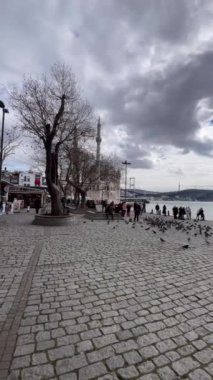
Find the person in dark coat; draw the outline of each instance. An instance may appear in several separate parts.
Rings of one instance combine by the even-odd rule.
[[[130,216],[131,205],[129,204],[127,204],[126,208],[127,206],[127,217],[131,217]]]
[[[113,219],[114,221],[114,207],[115,209],[114,205],[114,202],[113,201],[106,207],[106,211],[105,209],[107,219],[108,221],[110,216],[112,221]]]
[[[178,210],[177,206],[174,206],[173,209],[173,213],[174,219],[177,219],[178,211]]]
[[[137,221],[135,220],[139,221],[139,216],[141,212],[141,207],[139,203],[135,202],[134,205],[134,221]]]
[[[39,210],[41,206],[40,199],[38,198],[36,198],[34,204],[36,212],[37,215],[39,212]]]

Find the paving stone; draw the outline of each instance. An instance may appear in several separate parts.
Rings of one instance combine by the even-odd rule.
[[[165,352],[166,357],[168,357],[168,359],[172,362],[177,361],[180,357],[180,355],[175,351],[168,351],[170,352]]]
[[[139,380],[160,380],[159,376],[156,374],[149,374],[139,377]]]
[[[103,363],[95,363],[80,369],[79,372],[79,380],[85,380],[94,379],[98,377],[99,376],[103,375],[108,371]]]
[[[130,351],[126,353],[124,353],[123,357],[124,355],[125,360],[129,365],[134,364],[136,364],[142,362],[142,358],[137,351]]]
[[[84,340],[86,341],[82,341],[78,343],[77,344],[77,352],[79,353],[93,350],[94,347],[93,346],[92,342],[89,340]]]
[[[199,363],[190,357],[186,357],[188,358],[183,358],[173,363],[172,364],[172,368],[176,371],[178,375],[183,376],[184,376],[194,369],[197,369],[195,368],[199,367]]]
[[[90,330],[80,333],[80,336],[82,340],[86,340],[94,338],[99,336],[102,335],[100,330],[98,329],[93,329],[91,330]]]
[[[159,375],[162,380],[178,380],[179,378],[171,368],[167,366],[161,368],[159,368],[158,371],[157,371]]]
[[[112,346],[106,346],[108,347],[104,347],[98,350],[93,351],[87,354],[87,358],[89,363],[92,363],[106,359],[114,355],[114,351],[115,352]]]
[[[36,347],[37,351],[41,351],[51,349],[49,348],[54,348],[55,346],[55,341],[53,340],[48,340],[46,341],[42,341],[38,343],[37,343]]]
[[[75,334],[71,335],[67,335],[59,338],[57,338],[56,342],[57,340],[57,345],[60,346],[68,345],[70,344],[74,344],[80,341],[80,339],[79,335]]]
[[[22,370],[21,372],[22,380],[37,379],[49,379],[52,377],[54,377],[54,369],[52,365],[50,364],[44,364],[39,366],[29,367],[27,368]]]
[[[124,341],[113,345],[113,347],[118,354],[121,353],[127,352],[138,348],[138,347],[137,343],[133,340],[126,340],[128,341]]]
[[[13,360],[11,368],[14,369],[22,368],[27,367],[31,366],[30,365],[30,355],[25,355],[27,356],[24,356],[16,358]]]
[[[139,375],[139,373],[136,368],[135,366],[131,366],[123,368],[117,370],[119,378],[124,379],[133,379]]]
[[[173,349],[177,347],[177,346],[174,342],[173,340],[169,339],[167,340],[166,340],[156,343],[156,347],[159,352],[161,353],[165,353],[167,351],[173,350]]]
[[[96,348],[100,348],[114,343],[117,342],[117,339],[115,335],[113,334],[110,334],[106,335],[96,338],[93,339],[93,342]]]
[[[166,339],[171,338],[176,336],[181,335],[181,331],[177,328],[179,327],[174,326],[174,327],[163,329],[165,330],[159,331],[156,333],[159,335],[160,339]]]
[[[194,371],[189,374],[189,378],[193,380],[211,380],[212,378],[207,372],[202,369],[198,369]]]
[[[186,356],[192,354],[195,350],[195,348],[191,345],[185,345],[187,346],[183,346],[176,351],[182,356]]]
[[[137,340],[137,344],[138,342],[139,347],[143,347],[154,344],[155,343],[159,341],[160,340],[158,336],[154,333],[152,333],[139,337]]]
[[[149,373],[153,371],[154,371],[155,367],[155,366],[152,361],[148,360],[148,361],[141,362],[143,363],[139,365],[138,368],[138,369],[142,375],[143,374]]]
[[[156,366],[159,367],[163,366],[169,363],[169,359],[164,355],[158,355],[160,356],[155,357],[152,359]]]
[[[98,376],[98,380],[118,380],[118,376],[117,378],[116,374],[112,373],[114,374],[107,374],[103,376],[99,377]]]
[[[77,374],[76,374],[72,372],[72,373],[65,374],[60,376],[59,379],[60,380],[77,380]]]
[[[211,283],[212,257],[211,246],[203,245],[202,235],[193,240],[193,247],[184,254],[180,251],[178,242],[183,240],[183,231],[178,231],[173,227],[165,232],[166,246],[159,243],[159,234],[154,235],[152,229],[145,231],[139,223],[130,231],[132,224],[127,224],[122,221],[108,225],[103,221],[85,222],[76,215],[72,227],[52,228],[47,230],[42,227],[27,224],[25,219],[32,216],[20,213],[15,223],[16,214],[7,219],[7,227],[2,222],[1,247],[0,257],[2,272],[0,279],[0,301],[2,313],[0,313],[0,330],[5,325],[9,329],[13,322],[13,329],[7,333],[12,339],[8,339],[2,366],[10,365],[10,374],[20,379],[29,371],[28,378],[43,378],[36,368],[50,365],[44,375],[52,380],[77,379],[80,372],[87,378],[89,372],[92,378],[110,380],[121,378],[118,371],[125,370],[122,376],[129,376],[125,367],[135,367],[139,373],[134,377],[166,380],[173,377],[188,378],[203,376],[213,376],[212,360],[213,342],[213,297]],[[39,252],[37,264],[33,264],[34,255],[33,251],[38,242],[38,236],[43,249]],[[24,295],[17,303],[16,294],[23,289]],[[12,359],[8,353],[10,348],[16,353]],[[145,355],[140,358],[141,351]]]
[[[17,346],[16,350],[15,351],[14,356],[25,356],[25,355],[33,353],[35,350],[35,344],[26,344],[28,345]]]
[[[209,365],[205,367],[205,369],[209,374],[213,376],[213,363],[210,363]]]
[[[202,340],[197,340],[192,342],[193,346],[197,348],[199,350],[200,350],[206,347],[207,344]]]
[[[194,353],[194,357],[198,360],[203,364],[206,364],[212,361],[213,361],[213,350],[209,348],[205,348],[207,349],[204,349],[200,351],[195,354]]]
[[[35,342],[35,338],[34,334],[25,334],[23,335],[19,335],[18,339],[17,340],[17,345],[25,345],[29,343],[33,343]]]
[[[12,370],[8,376],[6,374],[5,376],[2,372],[2,370],[0,370],[0,378],[6,378],[6,376],[7,376],[7,380],[18,380],[20,377],[20,370]]]
[[[46,353],[34,353],[32,356],[32,364],[34,365],[38,365],[46,363],[48,360],[47,361],[47,357]]]
[[[60,360],[59,359],[56,363],[56,371],[57,375],[59,375],[64,374],[64,373],[73,371],[87,365],[88,364],[85,356],[82,352],[81,354],[73,356],[74,357]]]
[[[147,347],[141,348],[139,351],[143,359],[149,359],[154,357],[158,355],[159,355],[159,353],[155,347],[153,346],[149,346]]]
[[[48,351],[48,355],[51,361],[54,361],[62,358],[71,357],[74,355],[74,345],[66,345],[68,346],[64,346],[57,348],[49,350]]]
[[[108,367],[111,370],[115,370],[113,369],[119,368],[124,366],[124,360],[122,356],[120,355],[118,355],[114,356],[116,355],[113,356],[106,360],[106,363]]]
[[[36,341],[39,342],[50,340],[50,332],[48,331],[40,331],[42,332],[38,332],[36,335]]]
[[[148,329],[149,332],[155,332],[161,330],[162,330],[166,327],[164,323],[162,321],[158,321],[160,322],[148,323],[144,326]]]

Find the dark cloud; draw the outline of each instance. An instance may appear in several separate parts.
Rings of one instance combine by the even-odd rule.
[[[203,156],[213,156],[213,141],[207,137],[201,140],[198,133],[201,127],[200,122],[211,119],[210,109],[212,104],[213,84],[211,77],[213,62],[213,31],[212,27],[213,5],[212,0],[109,0],[105,1],[95,0],[27,0],[8,0],[1,9],[0,20],[2,38],[0,42],[1,55],[0,71],[1,75],[0,83],[6,84],[21,81],[24,73],[35,74],[49,69],[50,65],[56,61],[63,61],[71,65],[80,80],[83,91],[96,110],[107,120],[110,135],[119,126],[126,135],[117,141],[122,156],[132,161],[132,166],[139,168],[151,168],[154,164],[150,152],[165,160],[166,151],[172,147],[177,148],[182,155],[194,152]]]

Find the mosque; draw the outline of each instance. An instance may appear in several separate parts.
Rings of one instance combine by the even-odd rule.
[[[99,117],[97,125],[97,132],[96,141],[97,145],[96,150],[97,177],[98,178],[96,182],[92,184],[87,192],[87,199],[93,200],[97,203],[100,203],[105,200],[109,203],[113,201],[115,203],[120,203],[120,177],[115,168],[115,175],[110,178],[106,179],[102,179],[101,172],[101,141],[102,143],[101,134],[101,122]]]

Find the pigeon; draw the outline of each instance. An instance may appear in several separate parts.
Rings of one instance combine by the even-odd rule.
[[[186,244],[181,247],[184,249],[186,249],[190,247],[188,246],[190,245]]]
[[[160,238],[161,242],[165,242],[166,241],[162,238]]]
[[[155,234],[156,234],[156,231],[155,230],[151,231]]]

